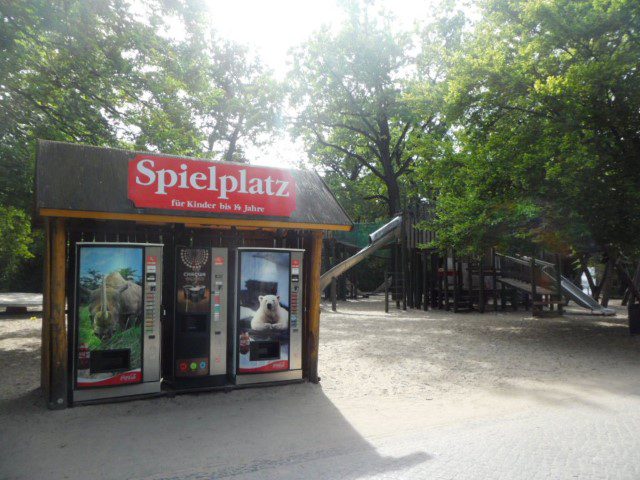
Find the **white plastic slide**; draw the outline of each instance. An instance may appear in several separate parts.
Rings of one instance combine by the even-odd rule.
[[[394,241],[398,238],[402,224],[402,217],[398,216],[377,230],[370,234],[370,244],[359,251],[357,253],[331,268],[320,277],[320,288],[322,292],[331,282],[332,278],[336,278],[360,262],[374,253],[381,248]]]

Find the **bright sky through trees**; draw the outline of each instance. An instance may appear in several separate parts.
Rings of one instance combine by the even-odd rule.
[[[211,24],[221,36],[248,46],[261,59],[264,64],[273,70],[277,78],[283,80],[288,70],[288,53],[291,48],[304,42],[312,33],[325,24],[335,28],[346,18],[338,0],[270,0],[239,0],[231,1],[209,0],[209,7],[211,14]],[[281,166],[285,163],[294,166],[302,159],[306,157],[301,143],[292,141],[286,133],[271,145],[260,149],[255,148],[247,151],[247,158],[254,164]],[[423,23],[430,19],[435,0],[386,0],[376,2],[375,6],[389,12],[396,18],[398,29],[411,30],[417,20]]]

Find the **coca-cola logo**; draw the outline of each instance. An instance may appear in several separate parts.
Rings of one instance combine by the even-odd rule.
[[[145,155],[138,155],[129,163],[128,196],[136,207],[182,210],[190,210],[252,215],[290,216],[296,208],[295,193],[295,183],[289,171],[264,167],[256,167]]]

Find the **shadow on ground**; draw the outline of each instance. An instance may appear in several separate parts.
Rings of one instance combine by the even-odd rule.
[[[88,478],[118,478],[159,479],[280,478],[284,471],[290,476],[323,478],[321,470],[305,472],[309,465],[331,465],[332,478],[357,479],[387,472],[398,472],[429,460],[430,456],[420,451],[397,457],[381,455],[358,432],[324,393],[319,385],[306,384],[218,393],[193,394],[123,403],[86,406],[60,411],[47,411],[38,386],[39,376],[39,348],[28,342],[29,337],[38,338],[38,329],[13,331],[4,331],[2,338],[16,342],[0,345],[0,368],[3,378],[11,378],[0,399],[0,477],[13,479]]]
[[[284,468],[289,471],[304,467],[309,462],[318,464],[329,463],[339,478],[357,478],[409,468],[430,459],[426,453],[418,452],[397,458],[380,455],[349,423],[317,385],[303,384],[256,390],[245,390],[228,393],[188,395],[127,403],[89,406],[54,412],[45,410],[36,389],[1,402],[3,431],[0,449],[2,478],[142,478],[146,479],[265,478],[278,478]],[[320,472],[309,472],[309,476],[318,478]],[[352,456],[357,458],[357,464],[349,461]]]

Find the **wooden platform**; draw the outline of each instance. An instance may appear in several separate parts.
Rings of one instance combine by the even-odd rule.
[[[501,277],[496,280],[497,281],[527,293],[531,294],[531,284],[529,283],[514,279]],[[555,291],[546,288],[541,286],[536,286],[536,293],[542,295],[554,295]]]

